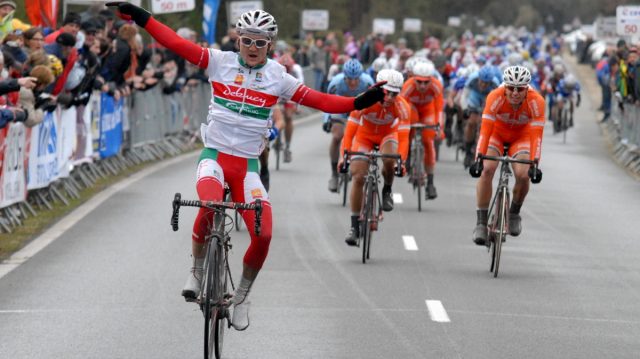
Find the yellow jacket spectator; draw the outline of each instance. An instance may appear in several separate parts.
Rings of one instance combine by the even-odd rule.
[[[19,30],[24,31],[28,30],[31,26],[19,20],[14,18],[15,9],[17,8],[15,1],[11,0],[0,0],[0,40],[3,39],[5,35],[15,30]]]

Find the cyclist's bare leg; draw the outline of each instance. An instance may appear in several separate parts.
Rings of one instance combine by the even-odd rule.
[[[484,160],[483,163],[484,169],[481,176],[478,181],[476,189],[477,197],[477,208],[482,209],[488,209],[491,200],[493,187],[492,181],[498,165],[499,164],[495,161]],[[486,155],[493,156],[499,156],[498,152],[494,148],[489,148]]]
[[[363,188],[366,174],[368,169],[368,164],[366,160],[357,158],[352,160],[350,167],[352,178],[351,194],[350,199],[350,204],[352,215],[356,215],[360,213],[362,205]]]
[[[285,122],[285,134],[284,132],[285,138],[286,148],[288,149],[290,145],[292,137],[293,129],[293,116],[296,110],[295,108],[285,108],[284,116]]]
[[[332,177],[338,178],[337,165],[339,161],[340,145],[344,134],[344,129],[345,125],[337,121],[333,121],[331,128],[331,141],[329,149],[330,161],[331,161]]]
[[[393,182],[395,170],[396,159],[383,159],[383,163],[382,174],[384,180],[384,184],[391,186]],[[398,154],[398,144],[394,141],[388,141],[383,143],[379,151],[383,154]]]
[[[515,203],[522,204],[529,190],[529,179],[528,175],[529,165],[525,164],[513,163],[513,167],[515,180],[515,184],[513,190],[513,200]],[[525,154],[519,154],[515,157],[518,159],[529,160],[529,154],[527,153]]]

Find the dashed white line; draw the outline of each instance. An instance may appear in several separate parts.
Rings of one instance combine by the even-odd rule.
[[[405,249],[409,251],[417,251],[418,247],[416,242],[414,236],[408,235],[403,235],[402,237],[404,244]]]
[[[426,300],[426,304],[429,312],[430,317],[432,321],[444,323],[446,322],[450,322],[450,319],[444,307],[441,302],[442,301],[436,300]]]
[[[403,203],[403,198],[401,193],[393,193],[393,199],[394,203],[398,203],[399,204]]]

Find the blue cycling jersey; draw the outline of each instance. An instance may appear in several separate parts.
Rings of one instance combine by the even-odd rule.
[[[327,93],[337,95],[350,97],[354,97],[365,91],[371,86],[373,85],[372,77],[365,73],[361,74],[359,84],[354,90],[350,89],[347,84],[343,72],[333,77],[327,88]],[[331,117],[336,118],[348,119],[348,113],[343,114],[332,114]],[[325,119],[328,119],[329,115],[325,115]]]
[[[484,107],[485,100],[489,93],[500,85],[496,78],[494,77],[487,87],[483,90],[480,89],[478,83],[480,81],[478,77],[479,73],[478,70],[469,76],[465,84],[465,88],[469,89],[467,100],[468,107],[480,110]]]
[[[573,95],[573,93],[580,93],[580,87],[579,83],[576,82],[575,88],[571,89],[567,88],[564,78],[558,83],[558,86],[555,92],[565,98],[567,98]]]

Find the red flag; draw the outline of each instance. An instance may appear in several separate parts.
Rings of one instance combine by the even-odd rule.
[[[57,29],[57,16],[59,0],[25,0],[26,12],[32,25],[36,26],[49,27],[53,29]]]

